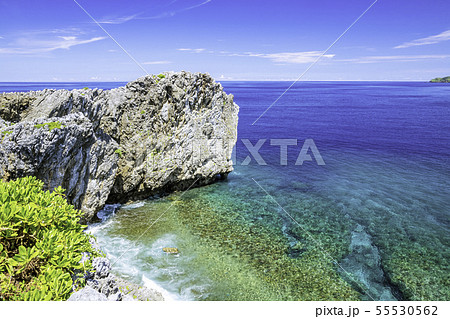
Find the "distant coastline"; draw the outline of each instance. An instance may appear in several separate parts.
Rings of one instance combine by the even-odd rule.
[[[448,77],[439,78],[435,78],[430,81],[432,83],[450,83],[450,76],[446,76]]]

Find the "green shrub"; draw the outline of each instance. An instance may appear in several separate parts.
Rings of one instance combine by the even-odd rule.
[[[165,77],[165,75],[164,74],[160,74],[157,76],[161,79],[164,79]]]
[[[56,188],[52,193],[42,190],[44,183],[33,177],[25,177],[14,181],[6,182],[0,181],[0,300],[65,300],[71,295],[73,282],[71,276],[76,272],[84,272],[92,267],[92,259],[100,254],[93,250],[89,242],[89,235],[82,232],[85,227],[79,223],[81,213],[68,204],[65,198],[61,187]],[[80,264],[84,252],[89,253],[89,258]],[[77,285],[82,286],[84,282],[80,281]]]
[[[38,128],[41,128],[47,126],[48,126],[48,130],[51,131],[54,129],[61,129],[62,126],[60,122],[47,122],[49,123],[38,124],[33,127],[40,129]]]

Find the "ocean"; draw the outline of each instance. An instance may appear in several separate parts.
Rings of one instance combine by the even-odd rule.
[[[225,91],[234,95],[235,101],[240,107],[237,144],[234,159],[234,170],[226,180],[204,187],[116,207],[109,206],[101,212],[102,222],[90,225],[88,231],[96,236],[100,245],[114,264],[113,271],[128,280],[162,290],[167,299],[186,300],[450,300],[450,170],[450,84],[411,82],[299,82],[260,118],[261,114],[291,85],[287,82],[222,82]],[[0,83],[0,92],[35,90],[46,88],[114,88],[125,83]],[[172,255],[162,252],[163,247],[177,247],[180,254]]]

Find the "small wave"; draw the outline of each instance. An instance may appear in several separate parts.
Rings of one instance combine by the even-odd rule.
[[[139,202],[138,202],[130,204],[125,205],[120,208],[124,209],[132,209],[142,207],[145,205],[145,202],[143,201]]]
[[[105,205],[104,208],[97,213],[97,217],[103,222],[110,218],[111,217],[118,211],[121,206],[120,204],[107,204],[109,205]]]
[[[92,235],[97,235],[98,232],[109,227],[112,223],[111,219],[110,221],[103,221],[99,223],[94,224],[90,224],[86,230],[86,232]]]

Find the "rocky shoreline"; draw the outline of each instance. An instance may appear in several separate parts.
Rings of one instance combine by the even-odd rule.
[[[237,138],[238,107],[233,101],[233,96],[225,93],[221,85],[217,83],[207,74],[180,72],[143,77],[117,89],[48,90],[19,93],[0,93],[0,177],[4,180],[10,180],[25,176],[35,176],[44,182],[46,189],[51,190],[58,186],[62,186],[70,203],[85,213],[85,220],[89,222],[105,204],[147,198],[152,195],[209,184],[220,178],[225,178],[232,169],[231,153]]]
[[[148,288],[128,281],[115,275],[111,271],[113,265],[109,259],[105,257],[95,257],[92,262],[93,270],[83,273],[79,272],[74,274],[72,277],[74,284],[72,288],[73,292],[68,301],[165,301],[163,293],[155,289]],[[96,215],[101,222],[105,222],[111,215],[115,214],[121,205],[117,204],[114,205],[107,205]],[[93,236],[89,241],[93,250],[104,256],[105,254]],[[82,279],[87,284],[81,289],[76,285],[77,279]],[[84,253],[84,256],[81,262],[90,257],[89,253]]]
[[[83,288],[74,292],[67,301],[164,301],[164,297],[160,292],[128,282],[118,277],[111,273],[111,262],[106,258],[98,257],[93,260],[94,270],[83,275],[87,285]]]
[[[232,170],[232,150],[237,139],[238,106],[233,102],[233,96],[225,93],[221,85],[206,74],[182,72],[172,72],[153,76],[145,76],[116,89],[49,90],[0,94],[0,178],[7,181],[27,176],[34,176],[43,181],[45,190],[52,191],[60,185],[66,190],[65,195],[69,203],[84,213],[84,222],[95,220],[97,213],[107,204],[124,202],[208,184],[226,177]],[[74,275],[73,280],[83,279],[87,285],[81,289],[75,285],[69,301],[89,301],[165,300],[160,292],[130,283],[112,274],[110,261],[102,256],[93,260],[94,271]]]

